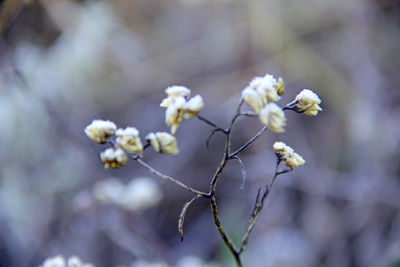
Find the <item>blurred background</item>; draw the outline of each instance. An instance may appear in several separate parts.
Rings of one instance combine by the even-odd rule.
[[[246,266],[400,266],[400,155],[399,144],[400,92],[399,88],[400,48],[400,2],[395,0],[318,1],[314,0],[124,0],[102,1],[42,0],[2,0],[0,7],[0,266],[37,266],[49,257],[61,254],[67,257],[75,255],[98,266],[144,266],[157,262],[161,266],[233,266],[232,258],[216,231],[207,201],[197,200],[186,214],[184,243],[179,242],[177,219],[183,204],[193,196],[180,188],[155,177],[133,162],[118,170],[104,169],[98,155],[105,147],[91,142],[82,131],[93,119],[110,119],[120,127],[135,126],[143,136],[152,131],[169,131],[164,122],[164,109],[159,107],[166,87],[174,84],[185,85],[204,97],[205,105],[201,115],[225,127],[233,114],[242,90],[253,77],[270,73],[284,78],[287,92],[278,103],[282,106],[290,102],[302,88],[311,88],[321,97],[324,111],[314,117],[287,112],[288,123],[285,134],[267,133],[240,156],[248,171],[248,183],[243,191],[239,190],[242,181],[239,164],[233,161],[229,163],[217,187],[217,197],[222,223],[237,244],[243,234],[259,187],[265,185],[272,176],[275,159],[271,147],[274,141],[284,141],[304,157],[307,164],[279,177],[251,236],[248,249],[243,255]],[[208,150],[205,145],[210,127],[195,119],[183,121],[176,134],[181,152],[175,156],[158,155],[148,150],[143,159],[157,169],[204,192],[223,154],[223,137],[216,133]],[[241,146],[262,127],[257,118],[242,118],[233,131],[233,148]],[[130,197],[132,205],[119,205],[106,198],[116,192],[128,192],[133,187]]]

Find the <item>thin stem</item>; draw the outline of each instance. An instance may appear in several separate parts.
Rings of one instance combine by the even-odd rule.
[[[156,170],[146,163],[139,158],[136,158],[135,160],[136,162],[144,167],[152,173],[158,176],[163,179],[169,180],[170,182],[174,183],[179,186],[195,194],[209,199],[210,195],[206,193],[192,188],[175,179]]]
[[[226,133],[226,130],[222,128],[217,126],[216,124],[205,118],[199,115],[197,115],[197,118],[202,121],[214,128],[219,130],[225,133]]]
[[[266,200],[277,177],[282,174],[289,172],[293,170],[292,168],[288,169],[285,169],[281,171],[278,170],[281,162],[280,158],[279,160],[278,158],[277,162],[274,175],[270,182],[266,187],[264,192],[261,196],[261,187],[258,191],[257,198],[256,196],[256,201],[252,214],[250,218],[247,226],[246,231],[242,240],[242,244],[237,252],[240,255],[246,248],[251,233],[254,228],[256,222],[264,206]]]
[[[229,159],[231,159],[233,158],[248,147],[249,146],[261,136],[267,129],[267,128],[265,125],[258,133],[245,144],[237,150],[229,155]]]
[[[226,234],[221,224],[217,208],[216,200],[214,195],[212,195],[210,200],[210,204],[215,224],[217,228],[219,233],[223,240],[225,244],[233,255],[235,259],[236,263],[238,267],[242,267],[243,266],[240,258],[240,253],[237,252],[232,242]]]

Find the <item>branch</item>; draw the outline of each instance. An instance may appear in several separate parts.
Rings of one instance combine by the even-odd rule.
[[[233,158],[248,147],[249,146],[261,136],[267,129],[267,128],[265,125],[256,135],[245,144],[237,150],[229,155],[229,159],[231,159]]]
[[[248,223],[240,248],[237,252],[240,255],[246,248],[250,235],[251,234],[257,220],[264,206],[266,200],[275,181],[278,176],[285,173],[292,171],[294,169],[285,169],[281,171],[278,171],[279,166],[282,160],[278,159],[277,162],[274,175],[270,183],[266,187],[264,192],[261,196],[261,188],[259,188],[258,193],[256,198],[256,202],[251,216]]]
[[[216,124],[205,118],[199,115],[197,115],[197,118],[202,121],[214,128],[225,133],[226,133],[226,130],[222,128],[217,126]]]
[[[246,184],[247,178],[247,172],[244,165],[242,161],[238,156],[234,156],[233,159],[235,159],[239,162],[241,169],[242,174],[243,182],[240,188],[240,190],[243,190]]]
[[[205,197],[206,198],[210,198],[210,195],[201,191],[194,189],[171,177],[160,172],[156,170],[146,163],[139,158],[134,158],[135,161],[139,164],[146,168],[148,170],[155,175],[160,177],[161,178],[169,181],[199,196]]]
[[[180,236],[181,241],[183,241],[184,235],[184,231],[183,227],[185,215],[188,208],[194,201],[200,197],[200,195],[198,195],[193,198],[185,203],[180,214],[178,221],[178,229]]]
[[[215,224],[217,228],[219,233],[223,240],[225,244],[233,255],[236,261],[238,267],[242,267],[243,266],[241,262],[240,255],[236,250],[232,242],[226,234],[221,224],[217,208],[216,200],[214,195],[212,195],[210,200],[211,208]]]

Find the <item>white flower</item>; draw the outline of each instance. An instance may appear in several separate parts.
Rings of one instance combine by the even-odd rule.
[[[204,106],[204,102],[201,96],[197,95],[190,99],[188,99],[190,95],[191,91],[183,86],[170,86],[165,91],[169,96],[161,102],[160,106],[166,108],[165,119],[167,126],[171,126],[171,133],[174,134],[178,128],[182,120],[191,118],[197,115],[201,111]]]
[[[304,89],[296,96],[295,100],[292,105],[295,111],[300,112],[301,112],[307,115],[314,116],[318,114],[319,113],[317,112],[322,110],[320,106],[318,105],[322,102],[321,101],[317,94],[316,94],[312,91],[309,89]]]
[[[184,97],[177,97],[172,104],[168,106],[166,110],[165,121],[167,125],[167,126],[171,126],[171,133],[174,134],[178,128],[180,123],[183,119],[184,115],[184,108],[186,101]]]
[[[67,261],[67,263],[63,256],[57,256],[55,257],[49,258],[45,260],[45,261],[41,267],[94,267],[94,265],[89,263],[84,263],[79,257],[75,256],[70,257]]]
[[[102,144],[106,142],[107,138],[108,138],[113,135],[116,129],[116,125],[111,121],[107,120],[108,121],[100,120],[93,120],[92,123],[85,128],[85,134],[93,141]]]
[[[260,111],[259,118],[262,123],[268,127],[271,131],[276,132],[284,132],[284,128],[282,127],[286,126],[286,118],[284,113],[280,107],[274,103],[269,103],[271,104],[268,104]]]
[[[159,187],[157,183],[152,180],[148,178],[135,178],[126,185],[124,190],[117,202],[122,207],[128,210],[133,211],[140,211],[152,207],[156,205],[161,201],[163,194]]]
[[[126,151],[130,153],[132,153],[141,154],[143,150],[143,146],[140,139],[139,135],[139,131],[136,128],[132,127],[128,127],[125,129],[118,129],[115,133],[117,137],[116,141],[118,146],[122,148]]]
[[[111,167],[114,168],[118,168],[125,165],[127,163],[128,157],[125,152],[121,149],[119,148],[115,149],[111,148],[109,148],[105,150],[106,151],[100,153],[100,157],[102,161],[105,165],[106,170],[107,169]]]
[[[254,78],[246,88],[242,91],[242,95],[244,102],[251,106],[254,109],[256,113],[259,113],[262,108],[266,106],[268,102],[275,102],[279,100],[284,91],[284,85],[282,77],[277,81],[271,74],[267,74],[263,77],[258,76]]]
[[[162,107],[166,108],[171,104],[173,103],[176,97],[184,97],[185,99],[189,97],[191,93],[191,90],[183,86],[173,85],[175,86],[171,86],[165,89],[165,93],[169,96],[167,98],[163,99],[160,105]]]
[[[93,189],[93,195],[96,200],[101,203],[106,204],[115,203],[122,194],[124,190],[124,184],[120,181],[114,178],[111,178],[104,181],[97,182],[94,186]]]
[[[186,102],[184,108],[184,119],[188,119],[193,117],[197,115],[201,111],[204,106],[204,103],[203,98],[199,95],[197,95],[193,97]]]
[[[154,133],[150,133],[146,136],[146,140],[151,144],[155,151],[165,154],[177,154],[179,151],[177,144],[176,138],[172,135],[168,133],[164,132],[158,132]]]
[[[65,258],[59,255],[54,257],[46,259],[43,264],[43,267],[65,267],[66,265],[66,263]]]
[[[259,113],[260,111],[264,106],[264,104],[262,96],[256,91],[249,87],[246,87],[242,92],[242,97],[245,103],[246,103],[253,108],[256,113]]]
[[[298,154],[289,146],[282,142],[275,142],[273,145],[273,149],[274,149],[277,156],[280,160],[284,161],[286,166],[290,168],[294,168],[305,164],[305,160]]]

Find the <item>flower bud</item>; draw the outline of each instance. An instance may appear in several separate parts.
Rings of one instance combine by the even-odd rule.
[[[278,79],[278,83],[275,86],[275,87],[277,90],[278,95],[281,96],[284,94],[285,89],[285,85],[283,80],[280,76]]]
[[[249,87],[246,87],[242,92],[242,97],[245,103],[252,107],[256,113],[259,113],[260,111],[264,106],[264,104],[262,98],[258,92]]]
[[[175,85],[173,86],[171,86],[165,89],[165,91],[168,96],[167,98],[163,99],[160,105],[162,107],[166,108],[174,102],[175,98],[180,97],[188,98],[190,96],[191,92],[191,90],[183,86],[179,86]]]
[[[301,112],[307,115],[314,116],[318,114],[319,113],[317,112],[322,110],[320,106],[318,105],[322,102],[321,101],[317,94],[316,94],[312,91],[309,89],[303,89],[296,97],[294,102],[293,103],[293,107],[296,112]]]
[[[143,146],[140,139],[139,135],[139,131],[136,128],[132,127],[128,127],[125,129],[118,129],[116,132],[117,140],[116,138],[117,145],[123,149],[127,152],[132,153],[141,154],[143,150]]]
[[[275,142],[273,145],[273,149],[274,149],[277,156],[280,160],[284,161],[285,165],[290,168],[294,168],[305,164],[305,160],[298,154],[289,146],[282,142]]]
[[[109,137],[113,135],[116,129],[116,125],[111,121],[107,120],[108,121],[100,120],[93,120],[91,124],[87,126],[86,125],[85,131],[84,129],[86,135],[93,141],[102,144],[104,144]]]
[[[204,102],[202,97],[199,95],[197,95],[193,97],[186,102],[184,108],[184,119],[188,119],[193,117],[200,113],[200,112],[204,106]]]
[[[167,126],[171,126],[171,133],[174,134],[179,126],[180,122],[183,120],[184,114],[184,108],[186,101],[184,97],[179,97],[175,99],[175,101],[170,105],[169,105],[166,111],[166,116],[165,121],[167,125]]]
[[[284,128],[282,127],[286,126],[286,118],[284,113],[280,107],[274,103],[269,103],[271,104],[268,104],[260,111],[259,118],[262,123],[268,127],[271,131],[276,132],[284,132]]]
[[[166,132],[157,132],[155,133],[149,133],[146,137],[146,139],[151,145],[154,149],[156,151],[163,154],[175,154],[179,153],[179,148],[178,150],[176,138],[172,135]]]
[[[114,168],[119,168],[122,166],[126,165],[128,158],[126,154],[122,149],[118,148],[114,150],[113,148],[109,148],[99,154],[102,161],[105,165],[106,170],[107,169],[111,167]]]

